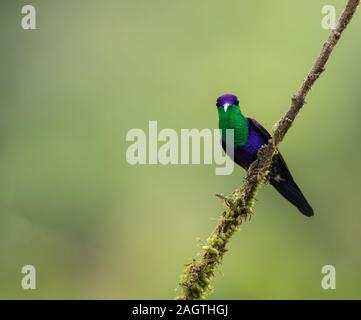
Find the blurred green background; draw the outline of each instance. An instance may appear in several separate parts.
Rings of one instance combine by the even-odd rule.
[[[321,8],[326,4],[335,4],[338,16],[345,2],[340,0],[275,1],[227,0],[171,1],[167,0],[109,1],[22,1],[1,1],[0,20],[1,57],[0,67],[0,298],[26,298],[173,299],[183,264],[198,252],[197,238],[205,239],[214,227],[223,205],[212,195],[216,192],[228,193],[241,184],[244,171],[237,167],[231,176],[215,176],[215,165],[128,165],[124,155],[130,143],[125,141],[126,132],[133,128],[148,129],[148,120],[158,120],[158,128],[217,128],[215,98],[228,91],[238,95],[245,114],[258,119],[269,130],[287,109],[290,99],[311,66],[329,32],[321,28]],[[282,145],[281,149],[296,179],[316,211],[316,216],[310,219],[304,217],[269,186],[261,189],[253,217],[232,240],[220,271],[215,280],[215,289],[210,298],[253,299],[307,299],[361,298],[360,173],[361,63],[361,15],[359,11],[334,52],[325,72],[312,90],[306,106]],[[37,10],[37,31],[26,31],[21,28],[21,9],[24,4],[33,4]],[[321,289],[321,267],[328,264],[335,265],[337,273],[337,290]],[[35,265],[37,272],[37,290],[23,290],[21,268],[25,264]]]

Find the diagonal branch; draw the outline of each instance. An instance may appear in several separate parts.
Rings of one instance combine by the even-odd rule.
[[[239,228],[242,222],[251,216],[256,195],[259,187],[267,181],[267,177],[272,161],[273,156],[277,153],[277,147],[288,131],[305,102],[305,98],[315,82],[323,71],[332,51],[338,42],[343,32],[351,20],[361,0],[348,0],[335,29],[330,34],[313,66],[307,75],[297,93],[292,97],[291,104],[287,112],[275,125],[273,135],[268,144],[259,150],[257,159],[250,167],[247,172],[244,184],[238,189],[228,196],[217,194],[216,196],[224,200],[224,210],[216,227],[207,240],[197,258],[187,265],[181,279],[180,285],[183,291],[182,295],[176,298],[186,300],[204,298],[211,288],[211,285],[216,267],[220,264],[225,253],[227,251],[226,246],[231,237]]]

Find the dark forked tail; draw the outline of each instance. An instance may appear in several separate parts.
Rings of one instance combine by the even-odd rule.
[[[278,154],[274,157],[273,164],[271,169],[270,178],[270,182],[272,186],[290,202],[299,209],[301,213],[308,217],[314,216],[314,211],[308,202],[300,189],[295,182],[285,162],[280,154]]]

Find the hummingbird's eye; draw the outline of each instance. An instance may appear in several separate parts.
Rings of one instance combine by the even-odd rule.
[[[217,107],[221,107],[221,104],[217,103],[216,104]]]

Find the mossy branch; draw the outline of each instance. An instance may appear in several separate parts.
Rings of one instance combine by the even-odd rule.
[[[263,147],[259,150],[257,159],[250,167],[247,172],[243,185],[228,196],[217,194],[215,195],[224,201],[224,210],[216,227],[207,240],[197,258],[187,265],[181,279],[180,286],[183,292],[177,299],[189,300],[194,299],[203,299],[212,287],[212,283],[216,267],[220,264],[225,253],[227,243],[243,222],[250,218],[253,211],[253,206],[258,189],[266,182],[273,156],[277,153],[277,147],[285,136],[305,102],[305,98],[315,82],[319,77],[323,71],[332,51],[338,42],[343,32],[351,20],[361,0],[348,0],[346,6],[339,19],[335,29],[330,34],[327,41],[325,42],[319,55],[303,82],[297,93],[292,97],[290,107],[284,116],[275,124],[272,137],[267,145]]]

